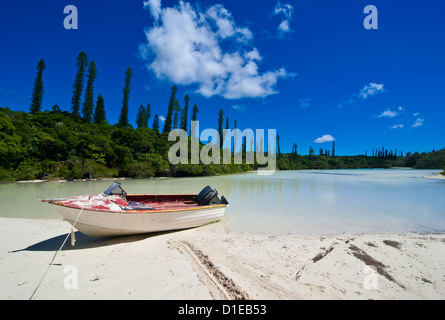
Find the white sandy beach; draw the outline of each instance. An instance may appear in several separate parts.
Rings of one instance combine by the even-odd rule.
[[[256,234],[226,233],[222,224],[218,223],[199,228],[163,234],[101,239],[89,238],[76,231],[76,245],[72,247],[69,239],[56,258],[32,299],[445,299],[445,234],[379,234],[323,236],[272,236]],[[51,260],[70,230],[68,223],[61,220],[49,220],[0,218],[0,299],[29,299],[39,284]]]

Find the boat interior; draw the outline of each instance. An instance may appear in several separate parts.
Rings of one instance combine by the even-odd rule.
[[[186,194],[182,195],[178,194],[172,195],[130,195],[126,194],[124,198],[128,201],[128,205],[124,210],[172,210],[190,208],[199,206],[197,196],[193,194]]]
[[[197,194],[167,194],[163,195],[157,194],[150,195],[140,194],[128,194],[124,191],[119,183],[115,181],[108,189],[103,192],[104,195],[118,195],[127,203],[117,203],[125,210],[152,210],[156,211],[161,210],[178,210],[196,207],[204,205],[199,200]]]

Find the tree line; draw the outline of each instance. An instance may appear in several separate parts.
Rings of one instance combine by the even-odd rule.
[[[321,149],[319,155],[315,155],[311,146],[310,148],[309,155],[302,155],[298,154],[296,144],[294,144],[292,153],[278,155],[277,166],[279,170],[323,169],[334,169],[385,168],[402,167],[418,169],[444,169],[445,175],[445,149],[435,151],[419,153],[419,152],[412,153],[408,152],[404,155],[401,152],[398,157],[390,151],[381,153],[376,155],[368,156],[366,151],[364,155],[350,156],[341,156],[335,155],[335,148],[332,153]]]

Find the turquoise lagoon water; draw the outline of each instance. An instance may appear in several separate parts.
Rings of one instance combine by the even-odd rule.
[[[268,176],[251,173],[215,177],[150,179],[121,181],[123,188],[129,193],[198,193],[205,185],[210,185],[217,189],[220,195],[225,195],[230,203],[222,223],[227,230],[232,231],[264,233],[279,235],[285,234],[302,235],[384,232],[445,232],[445,180],[424,178],[440,171],[437,170],[309,170],[307,171],[280,171]],[[101,193],[110,185],[111,181],[90,181],[82,182],[7,184],[0,185],[0,216],[4,217],[61,219],[54,207],[40,202],[39,198],[65,197],[75,195]]]

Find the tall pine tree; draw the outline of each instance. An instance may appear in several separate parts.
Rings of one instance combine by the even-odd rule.
[[[86,53],[82,52],[78,55],[76,60],[77,74],[76,72],[75,80],[73,86],[73,94],[71,104],[72,115],[76,117],[80,117],[80,109],[81,97],[83,89],[85,71],[88,65],[88,59]]]
[[[156,132],[159,133],[159,121],[158,116],[159,115],[155,114],[153,121],[152,129]]]
[[[84,121],[89,123],[92,121],[94,105],[94,82],[97,75],[97,70],[94,61],[91,61],[90,64],[88,71],[88,76],[87,85],[85,93],[85,99],[83,105],[82,111],[83,115],[83,119]]]
[[[147,126],[147,115],[145,107],[142,105],[141,105],[138,110],[137,116],[136,120],[137,128],[146,128]]]
[[[106,116],[105,111],[104,100],[102,94],[99,94],[97,98],[96,106],[93,119],[94,123],[98,124],[102,124],[106,123]]]
[[[175,129],[179,128],[178,124],[179,118],[181,111],[181,109],[178,100],[175,100],[174,109],[174,113],[173,128]]]
[[[222,141],[223,137],[223,127],[224,117],[224,113],[222,109],[220,109],[218,115],[218,128],[219,138],[222,143]],[[221,146],[222,144],[221,142]]]
[[[43,59],[42,59],[38,62],[37,69],[37,73],[32,94],[30,110],[31,114],[32,113],[40,112],[41,110],[42,101],[44,89],[43,91],[43,80],[42,78],[43,72],[46,67],[46,66]]]
[[[127,127],[129,123],[128,120],[128,114],[129,108],[128,108],[130,92],[130,88],[131,80],[133,76],[132,70],[130,67],[126,70],[125,75],[125,83],[123,91],[123,96],[121,112],[120,113],[118,125],[122,127]]]
[[[151,115],[151,107],[150,103],[147,103],[147,105],[145,109],[146,109],[146,127],[148,127],[148,120],[150,119]]]
[[[197,121],[197,115],[199,110],[196,104],[195,104],[192,110],[191,122],[192,121]],[[192,127],[191,125],[190,131],[190,135],[193,135],[197,133],[193,132],[192,131]]]
[[[195,104],[192,110],[192,116],[191,120],[193,121],[197,121],[197,115],[199,110],[196,104]]]
[[[173,85],[172,88],[168,106],[168,110],[166,119],[164,124],[163,133],[167,133],[171,131],[172,127],[172,119],[175,106],[176,95],[177,89],[176,85]]]
[[[188,123],[187,125],[188,120],[188,116],[189,102],[190,99],[188,95],[186,94],[184,99],[185,101],[185,103],[182,116],[181,123],[181,129],[185,130],[187,133]]]

